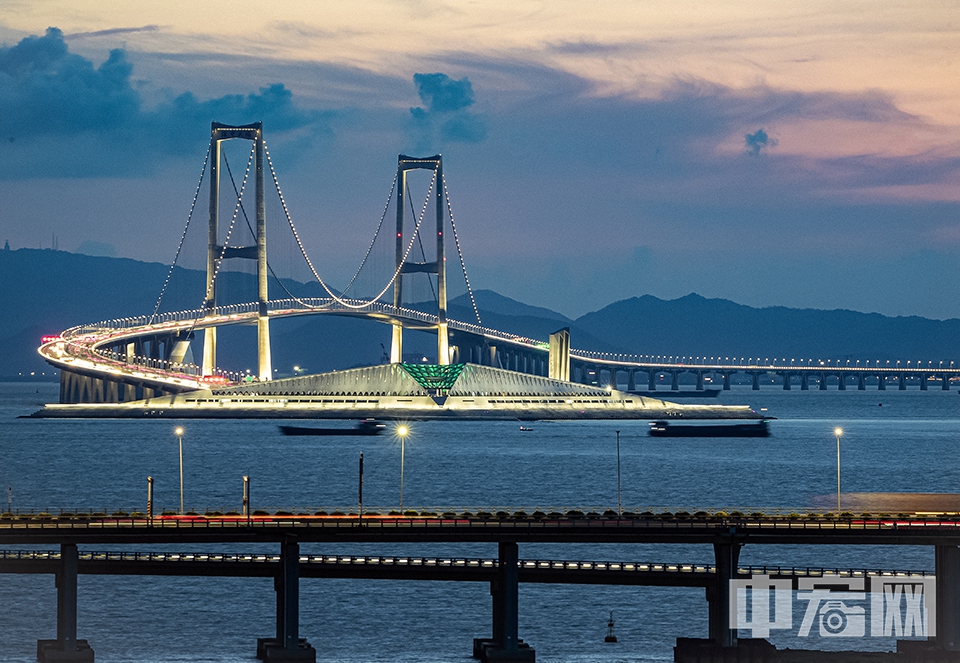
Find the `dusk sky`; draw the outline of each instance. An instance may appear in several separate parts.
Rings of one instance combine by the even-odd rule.
[[[405,0],[250,2],[4,0],[0,5],[0,238],[15,248],[49,248],[55,234],[60,250],[90,249],[155,262],[171,262],[194,193],[209,138],[210,122],[245,123],[261,120],[294,220],[321,274],[337,287],[346,283],[367,248],[391,183],[398,153],[442,155],[472,285],[575,316],[631,296],[677,297],[692,292],[751,305],[832,308],[938,318],[960,317],[960,6],[956,0],[915,2],[694,2],[685,0],[453,2]]]

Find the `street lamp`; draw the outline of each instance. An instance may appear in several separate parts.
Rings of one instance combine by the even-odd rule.
[[[841,509],[841,489],[840,476],[841,478],[840,469],[840,440],[843,433],[842,428],[838,427],[834,429],[834,434],[836,438],[837,469],[837,508],[838,516]]]
[[[178,438],[179,448],[179,459],[180,481],[180,514],[184,515],[184,483],[183,460],[183,451],[182,440],[184,432],[183,427],[177,427],[174,432]]]
[[[395,430],[395,434],[400,438],[401,444],[401,461],[400,484],[400,509],[401,515],[403,514],[404,498],[404,463],[405,439],[409,432],[409,427],[401,423]]]

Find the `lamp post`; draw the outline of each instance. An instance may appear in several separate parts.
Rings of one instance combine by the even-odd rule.
[[[179,448],[179,460],[180,482],[180,510],[179,508],[180,515],[184,515],[184,483],[183,460],[183,451],[182,440],[184,432],[183,427],[177,427],[174,432],[178,438]]]
[[[404,465],[405,443],[405,439],[409,432],[409,428],[405,425],[400,424],[396,429],[396,435],[400,438],[401,444],[401,460],[400,483],[400,510],[402,516],[404,508]]]
[[[840,456],[840,440],[843,433],[843,429],[838,427],[834,429],[834,434],[836,438],[837,473],[837,508],[838,516],[841,509],[841,489]]]
[[[621,486],[621,476],[620,453],[620,430],[616,430],[617,446],[617,483],[618,505],[618,515],[622,515]]]

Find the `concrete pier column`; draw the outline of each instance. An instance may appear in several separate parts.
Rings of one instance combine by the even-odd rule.
[[[696,390],[700,391],[704,390],[704,386],[703,371],[698,369],[695,373],[696,377]]]
[[[847,375],[841,371],[838,375],[839,379],[839,390],[846,390],[846,379]]]
[[[85,640],[77,640],[77,597],[78,553],[77,544],[65,543],[61,545],[61,569],[56,575],[57,597],[57,640],[37,640],[37,659],[43,663],[51,662],[88,663],[94,662],[94,653]]]
[[[726,373],[722,375],[723,383],[723,390],[731,390],[731,373]]]
[[[679,390],[679,375],[680,371],[674,369],[671,373],[671,390],[675,391]]]
[[[760,390],[760,385],[759,381],[760,377],[760,372],[754,372],[750,375],[752,375],[752,390]]]
[[[652,369],[648,371],[648,390],[656,390],[656,382],[657,372]]]
[[[924,391],[928,390],[927,379],[928,378],[924,375],[923,374],[920,378],[920,391]]]
[[[732,647],[737,645],[737,630],[730,628],[730,581],[736,577],[740,550],[742,544],[736,543],[714,544],[716,564],[716,585],[708,591],[709,611],[709,638],[716,645],[723,647]]]
[[[783,390],[792,390],[791,379],[791,374],[787,371],[783,371]]]
[[[882,391],[886,390],[886,380],[887,376],[884,374],[880,374],[876,377],[878,377],[878,390]]]
[[[291,661],[316,663],[316,651],[306,640],[299,637],[299,565],[300,561],[299,544],[295,539],[288,537],[281,543],[280,568],[275,580],[277,616],[276,638],[258,640],[257,657],[265,661],[273,661],[284,662]]]
[[[898,377],[898,389],[901,390],[906,390],[906,378],[905,374],[901,373]]]
[[[960,547],[944,545],[936,545],[935,551],[936,593],[936,634],[935,641],[937,649],[949,651],[960,651]]]
[[[825,372],[821,372],[819,376],[819,390],[827,390],[827,376]]]
[[[631,369],[628,371],[628,375],[627,390],[630,391],[636,391],[636,373],[635,369]]]
[[[866,387],[865,382],[865,375],[863,374],[859,374],[858,377],[858,390],[860,391],[864,391]]]
[[[809,390],[809,374],[805,371],[800,374],[801,380],[801,390],[804,391]]]
[[[940,376],[941,382],[941,387],[943,391],[948,391],[950,387],[950,383],[949,378],[945,373]]]
[[[474,646],[474,655],[484,662],[493,661],[535,661],[535,651],[521,641],[518,636],[518,599],[519,595],[518,560],[518,545],[514,542],[499,542],[498,547],[499,560],[496,581],[490,585],[493,599],[493,638],[489,640],[476,640]]]

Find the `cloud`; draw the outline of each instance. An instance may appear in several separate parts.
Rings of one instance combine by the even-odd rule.
[[[4,130],[17,139],[41,135],[61,135],[93,130],[104,131],[118,128],[139,112],[139,98],[128,82],[132,68],[121,49],[111,51],[107,60],[98,67],[79,55],[69,53],[60,30],[50,27],[42,37],[26,37],[13,47],[0,49],[0,116],[4,117]]]
[[[64,39],[69,40],[88,37],[93,37],[110,36],[120,34],[130,34],[146,32],[156,32],[160,30],[160,27],[156,25],[146,25],[138,27],[113,28],[95,31],[71,33],[65,36]]]
[[[777,142],[776,138],[771,138],[762,127],[752,134],[745,134],[745,147],[747,152],[754,155],[759,155],[762,149],[775,146]]]
[[[418,95],[425,107],[415,107],[410,109],[414,129],[417,136],[417,151],[430,151],[439,147],[438,142],[478,143],[484,140],[487,134],[486,125],[483,117],[467,110],[475,102],[472,86],[468,78],[456,80],[443,73],[415,73],[413,79]]]
[[[430,112],[451,112],[466,108],[474,103],[472,87],[468,79],[454,80],[445,74],[441,73],[426,74],[416,73],[413,78],[419,96]]]
[[[70,53],[61,30],[49,27],[43,36],[30,36],[11,47],[0,47],[0,117],[5,118],[2,137],[6,143],[5,158],[0,161],[0,177],[68,176],[83,177],[106,175],[147,175],[155,169],[154,163],[163,155],[195,154],[198,142],[202,146],[212,120],[241,125],[262,120],[270,136],[283,138],[284,132],[299,132],[322,137],[330,136],[329,113],[299,109],[293,102],[293,93],[280,83],[264,86],[257,93],[228,95],[200,101],[192,92],[185,92],[147,110],[131,81],[132,67],[123,49],[114,49],[99,67],[81,55]]]

